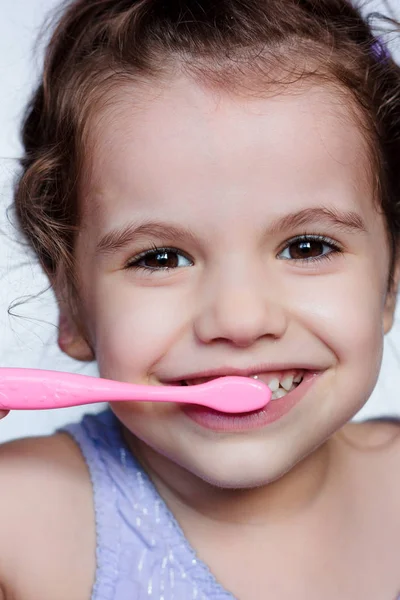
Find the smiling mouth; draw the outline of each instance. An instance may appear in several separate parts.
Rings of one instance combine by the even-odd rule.
[[[247,377],[262,381],[269,387],[272,392],[272,400],[277,400],[285,396],[298,387],[301,383],[306,373],[304,369],[300,370],[289,370],[277,372],[262,373],[250,375]],[[198,378],[188,378],[176,383],[177,385],[186,386],[200,385],[216,378],[217,377],[202,377]]]

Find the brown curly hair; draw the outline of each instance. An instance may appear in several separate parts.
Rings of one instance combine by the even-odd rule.
[[[74,262],[74,244],[81,216],[79,200],[80,182],[89,151],[85,143],[90,116],[106,93],[123,81],[147,78],[169,77],[177,67],[205,82],[223,86],[244,84],[242,89],[250,93],[267,88],[270,82],[287,84],[309,76],[332,83],[352,98],[355,111],[369,145],[377,198],[385,217],[392,258],[389,286],[392,281],[400,230],[400,69],[380,45],[369,24],[347,0],[76,0],[66,6],[55,28],[47,49],[42,78],[28,107],[22,130],[24,153],[15,189],[14,206],[19,226],[55,287],[61,272],[68,283],[68,301],[79,294]]]

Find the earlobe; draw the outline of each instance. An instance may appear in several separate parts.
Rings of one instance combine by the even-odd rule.
[[[70,317],[62,313],[59,316],[58,341],[59,349],[72,358],[79,361],[89,362],[94,360],[94,354],[88,343],[84,337]]]

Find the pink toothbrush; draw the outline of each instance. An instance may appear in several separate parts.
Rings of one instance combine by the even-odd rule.
[[[268,386],[261,381],[246,377],[229,376],[218,378],[202,384],[191,386],[156,386],[125,383],[94,377],[54,371],[12,368],[0,368],[0,410],[20,410],[61,408],[100,402],[119,401],[135,401],[170,402],[201,405],[221,412],[232,413],[243,413],[263,408],[270,402],[272,393]]]

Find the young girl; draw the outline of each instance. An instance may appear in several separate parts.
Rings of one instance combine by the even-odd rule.
[[[400,209],[400,71],[359,13],[344,0],[75,0],[62,15],[48,47],[43,78],[29,108],[23,130],[25,154],[15,196],[15,209],[19,224],[51,281],[60,309],[59,346],[78,361],[96,360],[102,377],[150,385],[193,385],[218,376],[233,374],[263,379],[275,393],[266,409],[237,416],[173,404],[111,403],[108,410],[45,438],[21,440],[4,445],[0,451],[0,600],[230,600],[394,600],[400,592],[400,428],[394,422],[348,423],[371,395],[380,369],[384,334],[391,330],[399,275]]]

